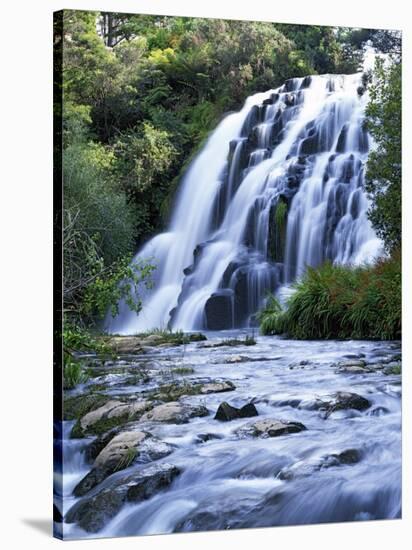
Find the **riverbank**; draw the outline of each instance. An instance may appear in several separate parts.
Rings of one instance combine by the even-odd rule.
[[[298,341],[258,335],[255,345],[227,345],[223,343],[244,338],[243,333],[207,333],[207,340],[178,346],[147,346],[144,354],[123,353],[112,359],[102,360],[90,354],[81,360],[87,361],[91,376],[88,382],[65,393],[63,530],[66,538],[143,534],[336,521],[391,518],[400,516],[401,466],[401,355],[399,342],[339,341]]]

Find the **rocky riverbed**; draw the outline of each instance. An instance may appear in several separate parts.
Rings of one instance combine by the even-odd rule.
[[[101,359],[91,354],[81,358],[89,366],[89,382],[65,394],[63,489],[62,529],[66,538],[113,536],[391,518],[401,517],[401,351],[399,342],[331,341],[296,341],[273,337],[257,337],[255,345],[238,332],[207,333],[207,342],[198,336],[179,346],[153,339],[150,343],[118,339],[115,358]]]

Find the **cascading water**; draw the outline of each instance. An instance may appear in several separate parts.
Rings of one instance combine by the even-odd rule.
[[[368,202],[363,190],[364,169],[369,147],[369,138],[363,123],[367,94],[360,94],[361,75],[326,75],[291,79],[278,89],[250,96],[241,111],[226,117],[219,125],[185,175],[168,232],[156,236],[138,253],[137,258],[150,260],[157,266],[153,289],[143,296],[143,308],[138,316],[122,304],[118,317],[108,320],[106,328],[111,332],[129,334],[157,327],[189,330],[205,328],[214,330],[248,326],[267,295],[300,276],[308,265],[316,266],[327,259],[337,263],[359,263],[370,261],[382,252],[381,243],[374,232],[367,217]]]

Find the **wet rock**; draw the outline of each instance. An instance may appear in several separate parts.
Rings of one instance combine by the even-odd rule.
[[[276,419],[262,419],[244,426],[237,430],[238,435],[244,436],[247,435],[255,437],[275,437],[287,434],[297,433],[306,430],[306,427],[300,422],[280,420]]]
[[[376,416],[378,417],[389,413],[390,411],[386,407],[380,406],[379,407],[375,407],[375,408],[371,410],[369,414],[372,416]]]
[[[384,365],[380,363],[370,363],[369,365],[368,363],[368,368],[374,371],[382,370],[384,369]]]
[[[67,513],[65,519],[66,523],[76,523],[88,533],[98,533],[119,511],[126,501],[139,502],[149,498],[159,491],[168,487],[180,472],[176,466],[165,463],[161,463],[148,466],[138,471],[116,480],[111,486],[105,488],[89,497],[85,497],[75,504]]]
[[[401,374],[401,363],[394,363],[386,366],[383,370],[383,374],[388,375],[397,375]]]
[[[177,402],[169,402],[155,407],[150,411],[144,414],[141,418],[142,422],[146,421],[170,423],[174,423],[178,424],[187,423],[191,418],[207,416],[209,413],[206,407],[200,405],[196,406],[192,405],[184,404]]]
[[[339,367],[335,372],[339,374],[339,373],[350,374],[367,374],[373,372],[373,370],[365,367],[352,365],[348,365],[350,366],[343,367]]]
[[[343,126],[339,135],[336,147],[336,151],[340,153],[344,153],[345,151],[348,132],[349,127],[347,123],[346,122]]]
[[[112,349],[116,353],[120,355],[123,354],[139,354],[143,352],[141,338],[134,336],[116,336],[110,338],[107,343]]]
[[[337,392],[330,396],[326,396],[323,398],[317,398],[307,401],[302,401],[298,408],[310,410],[319,410],[325,412],[325,418],[326,418],[335,411],[351,409],[362,411],[368,409],[372,404],[365,398],[355,393],[345,392]]]
[[[142,339],[143,344],[146,345],[156,345],[164,342],[164,338],[159,334],[150,334]]]
[[[258,416],[258,412],[255,406],[251,403],[249,403],[240,408],[233,407],[226,402],[222,402],[219,406],[214,418],[215,420],[224,421],[230,421],[236,419],[249,417]]]
[[[298,362],[294,362],[290,364],[289,364],[288,368],[291,370],[298,368],[300,368],[311,365],[311,362],[308,360],[302,360]]]
[[[349,359],[345,361],[341,361],[336,365],[340,368],[353,367],[365,367],[367,362],[362,359],[356,359],[352,358],[354,359]]]
[[[312,79],[312,77],[310,76],[306,76],[302,81],[300,88],[300,89],[304,89],[309,87],[311,83]]]
[[[156,390],[151,393],[151,398],[165,402],[176,402],[182,397],[190,395],[195,395],[200,394],[201,384],[178,381],[178,382],[167,384],[162,385]]]
[[[221,330],[233,327],[233,290],[222,290],[211,295],[206,302],[205,307],[206,327],[210,330]]]
[[[64,396],[63,402],[64,420],[77,420],[92,410],[104,405],[110,398],[109,396],[98,393],[88,393],[90,394],[85,394],[68,397]]]
[[[146,461],[156,460],[164,457],[170,454],[173,450],[172,446],[154,437],[149,433],[140,431],[125,431],[116,435],[102,450],[95,459],[92,470],[78,483],[73,492],[76,497],[82,496],[96,486],[113,473],[129,467],[137,458],[143,456]]]
[[[356,449],[347,449],[347,450],[340,452],[342,453],[331,455],[331,456],[336,458],[339,462],[341,464],[353,464],[359,462],[361,457],[361,453]]]
[[[290,107],[291,106],[295,105],[296,101],[296,97],[295,94],[291,93],[289,93],[284,96],[283,100],[286,106]]]
[[[361,455],[359,451],[355,449],[348,449],[340,453],[327,455],[317,458],[305,461],[300,461],[288,467],[282,468],[277,477],[282,480],[290,480],[298,478],[310,476],[319,471],[333,467],[338,467],[342,465],[351,465],[360,461]]]
[[[102,406],[88,413],[80,419],[73,429],[72,436],[81,437],[88,434],[101,434],[113,428],[114,426],[123,424],[127,422],[138,418],[153,405],[147,400],[141,400],[131,401],[127,403],[117,400],[110,400]]]
[[[217,440],[223,438],[220,435],[211,433],[202,433],[204,434],[199,434],[196,436],[195,443],[205,443],[211,440]]]
[[[301,141],[299,149],[299,154],[302,155],[308,155],[315,154],[319,152],[320,152],[320,148],[318,140],[318,137],[315,133],[314,135],[307,137]]]
[[[230,364],[246,362],[250,359],[246,356],[237,355],[233,355],[228,357],[224,360],[225,363]]]
[[[90,443],[86,449],[85,453],[87,462],[93,462],[99,454],[108,444],[120,431],[122,427],[116,427],[97,437]]]
[[[357,353],[349,353],[343,356],[346,359],[360,359],[365,357],[365,354],[361,352]]]
[[[230,381],[224,381],[220,382],[214,382],[205,384],[201,386],[200,391],[201,394],[205,394],[225,392],[232,391],[236,389],[235,385]]]

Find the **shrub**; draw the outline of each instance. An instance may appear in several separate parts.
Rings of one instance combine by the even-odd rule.
[[[295,292],[288,300],[286,309],[282,309],[275,296],[270,296],[265,307],[259,314],[260,329],[263,334],[284,334],[297,339],[340,338],[371,339],[395,339],[401,336],[401,269],[400,254],[396,253],[391,259],[382,259],[372,266],[351,267],[332,265],[329,261],[317,269],[309,268],[301,281],[294,284]]]

